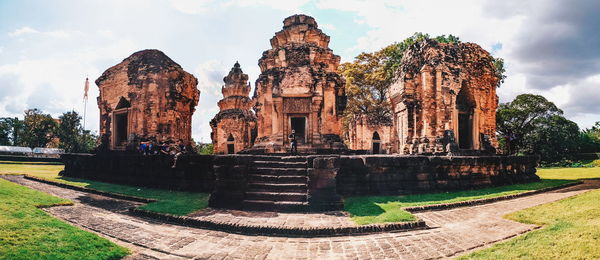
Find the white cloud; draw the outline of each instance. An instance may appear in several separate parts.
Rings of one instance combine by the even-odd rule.
[[[311,1],[309,0],[288,0],[284,1],[280,0],[232,0],[225,5],[231,5],[240,7],[257,6],[263,6],[268,7],[279,10],[294,12],[300,11],[300,8]]]
[[[210,60],[198,65],[194,71],[194,75],[198,78],[198,87],[201,91],[199,103],[197,110],[193,115],[192,128],[194,138],[199,142],[211,142],[206,138],[210,136],[211,130],[209,123],[213,116],[217,114],[219,110],[217,103],[222,97],[221,88],[224,84],[222,79],[227,75],[229,68],[222,61],[214,60]]]
[[[207,12],[210,9],[209,5],[215,1],[212,0],[171,0],[171,4],[174,9],[183,13],[188,14],[199,14]]]
[[[0,86],[0,94],[11,92],[4,98],[0,98],[0,112],[1,116],[22,117],[23,110],[30,108],[38,108],[57,117],[61,114],[72,109],[83,115],[83,88],[86,76],[93,82],[108,66],[100,64],[109,59],[118,62],[135,50],[136,44],[124,37],[107,37],[106,32],[96,32],[88,33],[59,30],[50,32],[36,32],[40,35],[33,41],[25,41],[23,45],[19,46],[25,54],[10,62],[0,63],[0,79],[7,77],[11,79],[12,84]],[[90,98],[87,107],[86,128],[94,130],[98,129],[98,111],[94,96],[98,96],[98,90],[93,83],[89,93]],[[52,52],[48,53],[48,46],[60,46],[64,48],[51,48]],[[77,35],[77,40],[73,39],[71,35]]]
[[[176,10],[186,14],[191,14],[193,15],[205,13],[211,10],[231,7],[246,8],[244,7],[260,6],[283,11],[294,12],[299,12],[302,6],[311,1],[309,0],[289,0],[285,1],[277,0],[231,0],[225,1],[203,0],[171,0],[171,6]]]
[[[322,29],[333,31],[337,29],[336,28],[334,25],[330,24],[319,24],[319,27]]]
[[[15,30],[15,31],[10,32],[7,34],[11,37],[14,37],[26,34],[29,34],[38,33],[38,31],[30,27],[25,26]]]

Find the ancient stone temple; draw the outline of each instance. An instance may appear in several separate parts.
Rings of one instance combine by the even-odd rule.
[[[346,101],[344,82],[338,72],[340,57],[334,54],[328,46],[330,38],[319,29],[314,18],[304,15],[295,15],[285,19],[283,28],[270,40],[272,48],[264,52],[259,62],[261,73],[256,82],[256,88],[254,93],[255,109],[258,119],[258,137],[252,150],[267,152],[289,152],[289,136],[294,130],[298,141],[298,148],[300,152],[313,152],[320,149],[338,149],[345,148],[340,138],[342,132],[341,117]]]
[[[186,72],[176,63],[159,50],[144,50],[135,53],[118,64],[108,69],[95,81],[99,88],[100,93],[97,100],[100,111],[100,127],[101,145],[104,149],[121,150],[134,147],[137,142],[144,139],[154,139],[158,142],[162,141],[182,139],[186,143],[191,141],[191,123],[192,115],[198,102],[200,91],[196,88],[198,81],[194,76]]]
[[[404,52],[398,78],[392,85],[389,93],[394,114],[394,125],[397,134],[396,148],[399,153],[409,154],[447,152],[451,150],[494,152],[496,123],[496,110],[498,102],[496,91],[499,80],[495,73],[492,56],[478,45],[471,43],[439,43],[433,40],[426,40],[412,46]]]
[[[393,152],[393,142],[395,135],[393,124],[370,125],[365,117],[360,117],[348,125],[348,137],[347,135],[348,147],[352,150],[363,151],[368,154],[388,154]]]
[[[212,130],[211,136],[213,144],[213,150],[215,154],[230,154],[237,153],[252,146],[256,123],[256,117],[251,110],[253,103],[249,96],[251,86],[248,81],[248,75],[243,73],[239,63],[236,62],[234,66],[229,73],[223,80],[226,84],[221,88],[224,98],[217,103],[221,111],[212,119],[210,123]]]

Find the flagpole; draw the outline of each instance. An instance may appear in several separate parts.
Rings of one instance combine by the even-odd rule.
[[[84,108],[83,123],[83,130],[85,130],[86,121],[86,117],[87,103],[87,96],[84,100]]]
[[[83,130],[85,130],[86,121],[87,103],[88,98],[89,82],[88,78],[86,77],[85,85],[84,90],[84,107],[83,124]]]

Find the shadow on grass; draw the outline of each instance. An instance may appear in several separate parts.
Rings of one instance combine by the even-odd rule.
[[[98,190],[113,193],[158,200],[159,201],[146,204],[139,208],[162,213],[177,215],[186,215],[198,210],[205,209],[208,205],[209,193],[203,193],[176,191],[142,187],[117,184],[81,179],[66,177],[59,177],[56,179],[65,182],[69,184]]]
[[[550,180],[542,180],[538,182],[493,187],[473,190],[457,191],[438,193],[418,194],[395,196],[359,196],[344,198],[345,209],[353,216],[363,217],[366,216],[377,216],[399,210],[404,207],[417,206],[458,202],[479,199],[497,197],[507,195],[517,194],[529,191],[552,187],[574,182],[574,180],[563,180],[554,179]]]

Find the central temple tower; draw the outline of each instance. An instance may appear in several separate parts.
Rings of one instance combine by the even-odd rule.
[[[259,62],[261,73],[256,81],[256,86],[253,98],[256,103],[254,108],[258,118],[258,137],[252,150],[270,153],[288,152],[290,146],[288,137],[294,131],[297,139],[299,152],[310,153],[328,150],[337,150],[345,148],[340,138],[342,131],[341,116],[346,104],[346,100],[344,82],[338,72],[340,57],[334,53],[328,46],[330,38],[319,29],[314,18],[304,15],[295,15],[285,19],[283,29],[275,34],[270,41],[272,48],[264,52]]]

